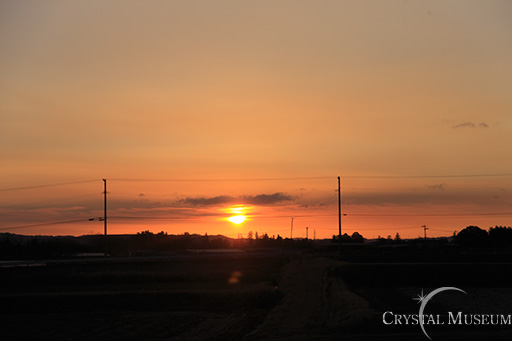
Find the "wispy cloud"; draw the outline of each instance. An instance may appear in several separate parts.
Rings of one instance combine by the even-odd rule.
[[[295,198],[282,192],[275,192],[277,193],[270,194],[248,195],[236,197],[230,196],[199,197],[188,197],[177,200],[177,203],[182,205],[201,206],[217,206],[227,204],[238,204],[261,205],[261,206],[268,205],[274,205],[279,203],[293,200]]]
[[[489,126],[487,123],[483,122],[479,123],[478,125],[473,122],[470,121],[462,123],[452,126],[453,129],[466,128],[488,128]]]
[[[456,125],[452,126],[453,129],[466,128],[471,127],[469,128],[473,128],[476,127],[474,123],[472,122],[466,122]]]
[[[248,204],[259,205],[270,205],[275,204],[286,201],[290,201],[293,200],[293,197],[289,195],[279,192],[277,192],[273,194],[264,194],[253,196],[248,196],[242,197],[244,201],[248,203]]]
[[[429,189],[436,190],[444,190],[446,185],[441,183],[441,184],[427,185],[425,186]]]
[[[218,206],[218,205],[231,203],[235,201],[235,198],[230,196],[216,196],[214,197],[189,197],[178,200],[178,203],[195,206]]]

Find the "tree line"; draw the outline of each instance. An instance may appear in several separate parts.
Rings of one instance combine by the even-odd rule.
[[[258,247],[303,247],[308,245],[309,241],[301,240],[294,240],[277,236],[260,235],[251,231],[246,238],[234,239],[219,235],[211,236],[207,234],[203,235],[185,233],[177,235],[170,235],[165,232],[153,233],[147,230],[132,235],[113,235],[107,237],[107,253],[111,255],[122,256],[151,253],[155,254],[168,251],[184,251],[188,249],[216,249]],[[23,259],[46,259],[75,257],[81,254],[102,254],[105,250],[105,241],[103,235],[89,235],[77,237],[69,236],[25,236],[7,233],[0,233],[0,260]]]
[[[508,246],[512,244],[512,227],[499,226],[491,227],[488,231],[477,226],[467,226],[467,227],[454,235],[455,242],[460,246],[471,247],[487,246],[500,247]]]
[[[213,236],[184,233],[179,235],[169,235],[165,232],[153,233],[146,230],[133,235],[116,235],[108,237],[108,253],[112,255],[126,255],[135,254],[139,251],[150,251],[155,253],[169,251],[183,251],[189,249],[213,249],[259,247],[281,247],[300,248],[312,246],[313,241],[305,239],[300,240],[271,236],[267,234],[260,235],[256,232],[249,232],[246,238],[234,239],[219,235]],[[72,257],[82,253],[103,253],[105,249],[104,235],[90,235],[78,237],[66,236],[51,237],[47,236],[22,236],[3,232],[0,236],[0,260],[19,259],[46,259],[68,257]],[[512,245],[512,227],[496,226],[486,230],[476,226],[468,226],[459,232],[454,234],[450,242],[461,247],[503,247]],[[397,232],[393,239],[390,234],[387,238],[378,237],[377,243],[381,245],[403,244],[410,241],[403,240]],[[342,234],[341,239],[342,243],[365,243],[366,237],[355,231],[352,235]],[[339,237],[333,234],[332,243],[339,243]],[[419,238],[414,241],[420,241],[423,239]],[[448,238],[443,238],[448,243]]]

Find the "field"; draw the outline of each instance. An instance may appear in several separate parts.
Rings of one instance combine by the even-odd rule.
[[[2,268],[0,272],[2,278],[0,300],[1,320],[0,339],[56,339],[194,339],[206,335],[213,339],[239,339],[261,322],[266,314],[281,299],[282,294],[276,287],[281,268],[288,262],[288,257],[267,255],[189,255],[178,257],[147,259],[125,259],[64,263],[52,263],[42,266]]]
[[[454,286],[463,289],[467,294],[443,293],[429,304],[428,314],[444,313],[448,310],[481,313],[510,314],[512,305],[512,291],[508,275],[509,263],[364,263],[345,262],[334,255],[325,256],[281,250],[263,250],[253,252],[201,254],[179,254],[167,257],[147,258],[90,259],[0,268],[0,311],[1,317],[0,340],[34,339],[127,340],[349,340],[428,340],[418,325],[383,325],[382,314],[388,312],[418,314],[418,302],[411,300],[424,290],[426,294],[439,286]],[[435,340],[477,340],[488,338],[495,340],[511,340],[511,326],[453,326],[448,327],[428,326],[429,335]]]

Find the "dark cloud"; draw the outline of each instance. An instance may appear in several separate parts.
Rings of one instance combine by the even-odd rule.
[[[146,196],[145,195],[144,193],[141,193],[137,196],[142,197]]]
[[[332,206],[334,204],[331,199],[327,202],[320,202],[303,203],[298,206],[302,208],[315,209],[319,209],[319,208]]]
[[[283,193],[279,192],[272,194],[264,194],[253,196],[248,196],[242,197],[243,201],[247,203],[247,204],[260,205],[270,205],[278,203],[285,201],[290,201],[294,198],[293,197]]]
[[[279,192],[271,194],[266,194],[242,196],[238,197],[226,196],[204,197],[191,197],[183,198],[177,201],[178,205],[205,206],[215,206],[227,204],[239,204],[262,205],[272,205],[277,204],[281,202],[289,201],[293,199],[293,197],[289,195]]]
[[[464,128],[472,128],[476,127],[474,123],[472,122],[466,122],[456,125],[452,126],[453,129]]]
[[[430,185],[426,185],[426,186],[428,189],[437,190],[444,190],[446,185],[441,183],[441,184]]]
[[[190,197],[181,199],[178,202],[182,204],[190,205],[195,206],[216,206],[216,205],[232,203],[236,201],[234,197],[228,196],[216,196],[214,197],[200,197],[194,198]]]
[[[474,123],[470,121],[466,122],[452,126],[453,129],[466,128],[474,128],[478,127],[483,128],[488,128],[489,126],[487,123],[483,122],[482,122],[477,125]]]

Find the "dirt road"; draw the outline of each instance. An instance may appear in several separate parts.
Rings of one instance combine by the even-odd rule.
[[[338,278],[329,276],[329,268],[335,264],[332,260],[324,258],[315,258],[305,257],[291,262],[284,271],[282,279],[279,284],[279,289],[283,291],[285,296],[282,302],[269,313],[262,324],[255,330],[246,336],[245,340],[281,340],[285,339],[304,340],[312,340],[333,339],[363,325],[365,321],[373,317],[374,313],[369,307],[369,303],[359,296],[349,291],[343,281]]]

